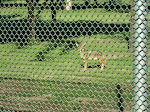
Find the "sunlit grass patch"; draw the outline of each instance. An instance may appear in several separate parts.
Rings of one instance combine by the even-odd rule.
[[[29,45],[22,48],[23,49],[18,49],[15,44],[11,43],[7,44],[1,44],[0,46],[2,50],[0,52],[2,62],[1,69],[2,76],[26,78],[31,78],[53,80],[64,80],[77,81],[98,82],[103,80],[104,82],[108,80],[112,81],[112,82],[120,77],[125,77],[121,79],[125,80],[128,76],[129,80],[132,80],[132,68],[130,68],[132,61],[132,56],[131,58],[129,53],[128,55],[127,43],[126,42],[122,42],[122,40],[118,39],[123,37],[120,35],[102,35],[96,34],[98,35],[88,36],[82,36],[75,41],[83,42],[86,42],[85,48],[88,50],[96,50],[101,52],[105,55],[106,61],[106,67],[102,72],[100,69],[97,65],[99,65],[100,64],[96,61],[88,61],[88,65],[92,67],[85,71],[83,69],[84,62],[81,58],[78,51],[77,47],[74,47],[74,48],[63,53],[62,52],[61,46],[53,49],[49,50],[46,48],[51,47],[53,47],[48,45],[52,42],[41,42],[41,43],[29,46]],[[39,55],[37,61],[37,54],[41,52],[43,52],[43,54]],[[40,61],[38,60],[43,57],[44,55],[44,60]],[[115,74],[113,75],[110,74]]]

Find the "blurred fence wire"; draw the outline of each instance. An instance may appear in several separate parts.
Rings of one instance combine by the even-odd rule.
[[[150,34],[149,29],[150,25],[148,21],[150,21],[149,7],[149,2],[142,0],[105,0],[107,1],[99,0],[21,0],[1,0],[0,3],[0,111],[48,111],[65,112],[72,111],[95,112],[114,112],[118,111],[131,112],[145,112],[150,110],[150,94],[149,96],[150,88],[149,86],[150,82],[149,73],[150,75],[149,63],[150,51],[147,49],[150,48],[149,39]]]

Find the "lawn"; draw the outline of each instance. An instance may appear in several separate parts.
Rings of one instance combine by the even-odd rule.
[[[1,67],[0,72],[2,77],[13,78],[13,79],[3,81],[2,87],[5,88],[6,83],[10,93],[16,88],[19,87],[23,87],[25,91],[22,90],[22,89],[15,92],[9,97],[5,98],[4,93],[7,91],[2,92],[2,97],[7,101],[8,99],[15,103],[12,99],[14,98],[18,98],[16,105],[20,103],[25,106],[27,106],[29,102],[33,105],[39,102],[44,102],[48,101],[56,105],[62,103],[64,104],[62,108],[73,110],[79,110],[84,107],[83,104],[88,104],[88,102],[91,106],[93,101],[95,106],[97,103],[97,108],[101,108],[105,108],[104,104],[109,104],[108,109],[117,109],[116,84],[121,84],[125,91],[123,95],[123,98],[127,99],[132,97],[128,90],[128,89],[133,87],[131,86],[133,77],[132,70],[132,56],[128,52],[126,41],[122,39],[122,35],[118,34],[110,35],[105,35],[99,34],[91,36],[82,36],[79,38],[73,38],[79,41],[83,41],[87,43],[85,48],[89,50],[97,50],[102,52],[106,56],[106,60],[107,66],[102,72],[99,67],[94,67],[96,65],[100,63],[93,61],[94,62],[89,61],[88,65],[94,68],[89,68],[84,72],[83,67],[84,62],[80,57],[77,48],[69,50],[65,53],[60,55],[61,51],[59,47],[44,54],[46,60],[42,61],[36,61],[37,57],[36,56],[38,52],[44,51],[51,42],[42,42],[36,43],[31,46],[26,46],[21,49],[16,48],[18,47],[14,43],[2,44],[0,46],[0,56],[2,61],[0,63]],[[29,101],[26,101],[28,97],[29,98],[35,100],[35,102]],[[126,100],[130,105],[131,107],[131,100]],[[33,97],[43,97],[46,99],[40,98],[37,99]],[[103,105],[102,107],[99,104],[99,100]],[[95,109],[92,106],[91,109]],[[10,88],[11,84],[13,86]],[[109,103],[108,99],[111,101]],[[129,109],[127,105],[127,110]],[[22,97],[24,100],[21,100]],[[14,83],[13,85],[10,83]]]
[[[103,38],[107,38],[106,35],[95,35],[93,36],[82,36],[77,39],[82,40],[86,40],[87,42],[86,46],[84,47],[90,50],[98,50],[102,52],[106,55],[106,61],[110,66],[106,67],[105,71],[101,71],[97,69],[90,69],[86,71],[83,71],[80,62],[82,65],[82,61],[77,50],[77,48],[69,51],[69,53],[66,53],[62,55],[59,55],[61,51],[60,52],[60,48],[55,48],[57,49],[47,52],[49,53],[44,54],[46,59],[44,62],[34,61],[36,54],[41,51],[44,51],[48,45],[49,42],[43,42],[37,45],[29,46],[25,47],[21,49],[17,49],[14,43],[10,44],[2,44],[0,45],[1,51],[1,60],[5,60],[4,61],[2,65],[1,73],[3,70],[4,74],[9,74],[11,73],[10,77],[14,77],[39,78],[43,79],[44,78],[53,79],[60,77],[64,80],[64,79],[68,80],[68,76],[73,76],[70,80],[74,79],[73,77],[77,78],[83,76],[83,75],[86,76],[90,77],[92,82],[96,81],[95,80],[94,78],[100,77],[99,79],[103,78],[104,77],[110,77],[110,81],[114,81],[111,79],[113,79],[117,78],[118,74],[119,73],[121,77],[125,74],[123,73],[128,73],[132,71],[131,66],[132,59],[129,54],[128,56],[127,49],[127,45],[125,41],[120,43],[120,40],[116,40],[118,35],[114,35],[115,39],[109,35],[108,36],[112,38],[106,39]],[[122,54],[124,55],[123,56],[119,58],[113,59],[113,57],[121,55]],[[121,72],[123,68],[126,72]],[[131,75],[130,73],[127,77],[129,76],[131,79]],[[113,73],[116,75],[111,75]],[[103,74],[99,76],[98,74]],[[119,34],[120,38],[122,37]],[[119,65],[119,67],[115,67]],[[40,71],[42,72],[38,72],[38,70]],[[15,58],[10,58],[13,57]],[[126,60],[129,59],[128,61]],[[84,77],[83,78],[84,81]]]

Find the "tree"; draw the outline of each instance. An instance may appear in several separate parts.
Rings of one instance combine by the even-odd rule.
[[[36,38],[35,31],[35,21],[38,19],[41,12],[47,4],[47,1],[49,0],[44,0],[46,1],[42,3],[40,8],[39,9],[39,10],[35,16],[34,13],[35,8],[38,4],[39,0],[26,0],[28,9],[28,23],[29,31],[31,31],[29,35],[29,38],[31,38],[35,39]],[[51,5],[50,3],[51,7],[52,15],[52,19],[55,23],[56,21],[56,5],[58,4],[54,3],[54,0],[51,0]]]
[[[41,12],[44,8],[46,5],[50,5],[51,12],[53,24],[54,25],[52,25],[55,32],[56,28],[55,24],[56,20],[56,10],[60,8],[63,9],[64,0],[56,0],[56,2],[53,0],[51,0],[51,3],[49,4],[47,4],[48,0],[44,0],[46,1],[42,3],[41,6],[38,11],[36,15],[34,15],[34,11],[37,6],[39,6],[38,4],[39,0],[26,0],[28,9],[28,25],[30,33],[29,34],[30,40],[31,38],[35,39],[36,38],[35,27],[35,21],[38,19]]]
[[[33,39],[37,38],[35,36],[35,22],[34,9],[36,5],[36,2],[40,1],[38,0],[37,1],[31,0],[26,0],[28,8],[28,24],[30,35],[29,33],[29,38],[35,38]],[[31,32],[30,33],[30,31],[31,31]]]

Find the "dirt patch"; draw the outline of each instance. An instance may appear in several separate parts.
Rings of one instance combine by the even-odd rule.
[[[42,95],[44,96],[40,96],[26,97],[16,97],[14,96],[10,97],[10,96],[2,100],[2,102],[0,102],[0,105],[1,107],[6,109],[7,110],[22,111],[26,111],[28,112],[33,111],[37,112],[35,111],[51,111],[51,112],[56,109],[51,105],[54,104],[45,97],[47,96]]]
[[[77,102],[75,101],[80,102],[87,103],[91,101],[95,101],[96,103],[97,99],[95,98],[85,97],[81,97],[79,98],[75,98],[74,97],[73,102]],[[102,102],[101,102],[102,104],[104,103]]]
[[[119,110],[115,107],[114,106],[114,102],[113,102],[110,104],[109,102],[100,100],[101,99],[86,97],[78,97],[80,98],[75,98],[74,97],[73,102],[77,103],[78,101],[79,105],[80,105],[78,110],[80,111],[87,112],[87,111],[90,112],[105,112],[103,111],[107,112],[111,112],[109,111],[114,112],[118,111]]]
[[[118,108],[116,107],[117,103],[118,102],[114,101],[108,99],[107,98],[105,102],[104,99],[100,99],[88,97],[80,97],[72,99],[70,102],[60,102],[54,101],[56,97],[50,94],[45,94],[34,96],[24,96],[26,97],[20,96],[19,98],[19,93],[21,93],[31,92],[31,93],[36,91],[38,89],[33,90],[31,89],[34,89],[31,87],[22,87],[25,84],[25,83],[28,84],[28,81],[24,82],[22,81],[21,83],[13,81],[7,81],[3,80],[0,84],[0,105],[1,109],[6,109],[6,111],[24,111],[28,112],[32,111],[35,112],[40,111],[40,112],[44,111],[55,112],[60,112],[61,110],[64,112],[70,112],[68,111],[75,112],[73,111],[92,112],[114,112],[118,111]],[[124,105],[126,112],[129,112],[132,107],[132,103],[130,101],[128,104]],[[18,95],[14,95],[14,92],[18,93]],[[58,95],[59,98],[63,98],[61,97]],[[21,90],[21,86],[22,88]]]

